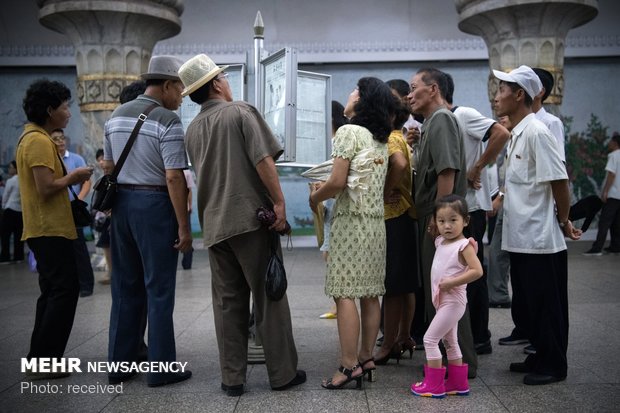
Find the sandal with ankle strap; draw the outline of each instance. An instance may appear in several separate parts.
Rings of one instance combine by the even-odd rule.
[[[362,389],[362,380],[364,376],[364,372],[360,375],[353,377],[353,373],[357,368],[361,368],[359,364],[356,364],[351,369],[347,369],[341,365],[338,370],[341,373],[347,377],[347,379],[337,385],[333,383],[333,379],[330,379],[320,384],[323,388],[332,390],[337,389],[341,389],[350,382],[355,381],[356,383],[356,389]]]
[[[376,373],[376,367],[374,367],[366,369],[364,366],[370,362],[375,362],[375,361],[374,357],[371,357],[371,358],[359,363],[359,365],[362,369],[363,373],[363,376],[366,375],[368,376],[367,380],[370,382],[374,382],[377,380]]]

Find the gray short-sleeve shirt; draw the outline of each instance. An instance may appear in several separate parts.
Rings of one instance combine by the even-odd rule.
[[[437,183],[438,175],[446,169],[455,169],[455,180],[453,193],[466,197],[466,165],[463,139],[455,116],[448,109],[442,108],[436,111],[423,123],[419,161],[415,181],[415,202],[419,218],[432,214],[437,193]]]

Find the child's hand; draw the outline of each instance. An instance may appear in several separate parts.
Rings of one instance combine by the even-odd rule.
[[[449,292],[453,287],[452,282],[451,284],[450,280],[442,280],[441,282],[440,280],[439,287],[440,291],[445,292]]]

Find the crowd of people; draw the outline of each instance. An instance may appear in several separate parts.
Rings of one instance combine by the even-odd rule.
[[[530,344],[527,357],[506,367],[523,374],[526,385],[541,385],[563,380],[567,377],[568,315],[566,238],[578,240],[582,232],[569,221],[570,196],[562,138],[555,134],[557,123],[541,106],[553,86],[553,78],[544,70],[522,66],[510,72],[493,71],[499,83],[493,106],[502,122],[484,117],[477,110],[453,104],[455,83],[449,74],[434,68],[419,69],[408,81],[361,77],[344,106],[334,103],[333,143],[331,175],[324,181],[312,185],[308,204],[313,211],[326,210],[322,252],[326,253],[325,293],[335,301],[341,365],[320,384],[330,391],[375,380],[379,367],[419,348],[426,351],[423,380],[410,384],[413,395],[437,398],[469,394],[468,378],[477,376],[477,356],[492,353],[489,306],[510,308],[515,328],[499,345]],[[265,272],[270,259],[272,233],[286,231],[286,207],[275,163],[284,150],[254,106],[233,99],[226,71],[202,53],[184,62],[172,56],[153,56],[135,94],[124,100],[105,123],[103,151],[97,153],[97,161],[105,173],[117,172],[118,189],[112,210],[98,212],[99,246],[105,249],[112,295],[108,350],[108,361],[177,361],[173,318],[178,254],[184,253],[183,268],[191,267],[192,236],[190,226],[192,174],[187,174],[189,164],[195,172],[198,215],[209,256],[215,331],[218,345],[222,390],[232,397],[245,393],[250,316],[263,347],[269,382],[273,390],[285,390],[306,382],[306,371],[300,370],[287,297],[269,299],[265,292]],[[62,357],[72,328],[78,297],[92,295],[93,277],[82,230],[74,225],[68,186],[82,199],[89,191],[93,168],[67,149],[63,131],[69,120],[70,89],[58,82],[39,79],[28,88],[23,105],[28,121],[19,142],[3,216],[2,261],[23,259],[23,240],[35,254],[41,289],[28,357]],[[611,252],[620,250],[618,223],[620,138],[615,136],[610,144],[601,231],[612,230]],[[147,385],[154,387],[185,381],[193,374],[188,370],[172,373],[148,372]],[[184,133],[177,111],[184,95],[202,107]],[[4,221],[19,214],[8,227],[15,239],[13,259],[5,255]],[[498,158],[502,161],[501,184],[493,185],[486,173]],[[275,221],[266,227],[255,216],[259,206],[273,210]],[[30,380],[61,378],[69,373],[28,372]],[[131,380],[137,373],[110,373],[111,385]],[[485,232],[493,236],[487,265],[483,251]],[[499,216],[494,230],[486,228],[488,215]],[[364,184],[352,189],[348,183],[352,176]],[[605,237],[599,237],[592,249],[599,252]],[[380,329],[383,333],[382,345],[375,349]],[[512,297],[508,294],[507,279],[511,278]],[[283,257],[279,243],[273,253]]]

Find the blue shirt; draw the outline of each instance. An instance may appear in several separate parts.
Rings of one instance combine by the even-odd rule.
[[[72,153],[66,150],[64,156],[62,156],[64,163],[68,173],[79,167],[86,166],[85,160],[78,154]],[[82,187],[82,183],[72,185],[73,190],[75,191],[76,195],[79,195]],[[70,200],[73,200],[74,198],[73,194],[68,189]]]

